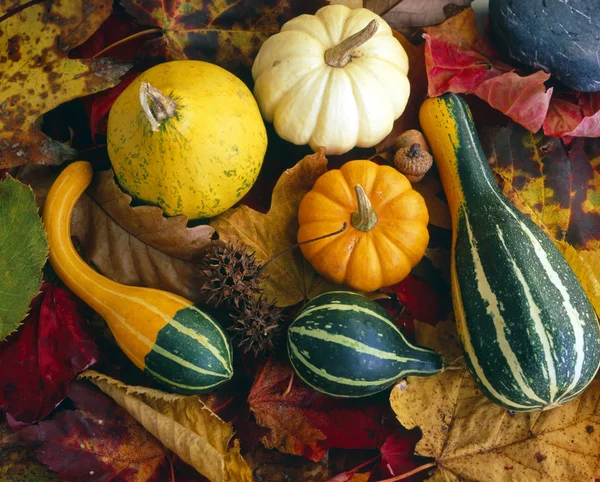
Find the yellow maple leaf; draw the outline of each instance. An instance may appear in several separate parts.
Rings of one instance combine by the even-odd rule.
[[[411,377],[395,386],[390,395],[390,403],[400,423],[408,429],[419,427],[423,435],[416,447],[417,454],[436,459],[432,464],[427,464],[422,468],[437,467],[429,481],[440,482],[467,480],[483,482],[584,482],[590,482],[600,475],[600,380],[594,381],[582,395],[572,402],[549,411],[514,413],[492,403],[481,392],[467,370],[460,366],[429,378]],[[416,325],[418,342],[442,349],[447,354],[456,353],[457,337],[452,320],[438,324],[434,329],[421,324]]]
[[[58,164],[74,156],[76,151],[48,137],[37,128],[36,123],[40,116],[61,104],[72,99],[112,87],[129,68],[128,64],[106,58],[94,59],[68,59],[68,51],[86,41],[111,14],[112,0],[75,0],[56,2],[28,2],[23,0],[0,3],[0,18],[6,17],[0,22],[0,115],[0,169],[29,163]],[[10,16],[11,11],[17,12]]]
[[[322,149],[317,152],[306,156],[292,168],[285,171],[279,179],[273,191],[271,207],[267,214],[260,213],[244,205],[227,211],[210,222],[211,226],[215,228],[221,239],[227,242],[240,241],[254,251],[258,260],[264,262],[289,249],[297,243],[298,222],[297,217],[300,203],[305,194],[311,189],[315,182],[327,169],[327,160]],[[265,292],[270,298],[275,299],[280,307],[291,306],[335,287],[317,274],[303,257],[299,249],[284,253],[265,268],[266,280],[264,284]]]
[[[198,396],[185,396],[166,393],[156,390],[139,386],[130,386],[103,374],[89,370],[79,376],[91,381],[126,410],[145,428],[168,448],[212,482],[252,482],[252,472],[240,453],[239,441],[235,440],[229,445],[234,433],[231,424],[224,422],[207,407]]]

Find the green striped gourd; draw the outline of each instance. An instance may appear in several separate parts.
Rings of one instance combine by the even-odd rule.
[[[288,354],[292,365],[300,378],[317,391],[336,397],[361,397],[379,392],[389,387],[400,378],[411,375],[423,376],[435,374],[442,369],[442,358],[434,351],[413,345],[407,341],[384,309],[364,295],[346,291],[333,291],[316,297],[304,306],[288,330]]]
[[[79,256],[71,241],[70,232],[71,217],[74,206],[92,179],[92,168],[88,162],[75,162],[67,167],[55,181],[49,193],[44,207],[43,218],[48,236],[50,262],[61,280],[106,320],[119,346],[135,365],[168,389],[179,393],[190,394],[210,391],[232,377],[232,352],[229,339],[216,321],[185,298],[160,290],[122,285],[101,275],[88,266]]]
[[[577,277],[550,238],[533,222],[514,207],[502,194],[497,186],[477,136],[469,109],[461,98],[451,93],[437,98],[427,99],[421,107],[420,121],[440,173],[452,216],[452,249],[451,280],[455,317],[467,364],[478,385],[491,400],[502,406],[515,411],[528,411],[553,408],[576,398],[593,379],[600,365],[600,332],[596,315]]]

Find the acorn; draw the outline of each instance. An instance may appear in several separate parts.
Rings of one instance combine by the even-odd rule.
[[[421,149],[430,152],[430,149],[426,140],[423,134],[419,130],[411,129],[406,131],[401,134],[396,138],[392,147],[393,151],[395,152],[403,148],[410,147],[412,144],[417,143],[420,145]]]
[[[398,136],[393,147],[395,151],[394,158],[394,163],[397,169],[406,176],[411,183],[415,183],[421,180],[433,165],[433,158],[430,153],[428,145],[422,133],[416,129],[411,129]]]

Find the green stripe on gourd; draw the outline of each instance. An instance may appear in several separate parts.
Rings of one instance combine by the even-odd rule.
[[[469,110],[463,100],[454,95],[446,95],[427,101],[421,113],[421,121],[440,171],[453,214],[453,235],[452,270],[453,296],[458,329],[468,366],[481,389],[495,402],[509,409],[523,411],[552,408],[576,397],[593,379],[600,365],[600,332],[596,314],[575,274],[550,238],[533,222],[514,207],[498,189],[478,139]]]
[[[401,377],[411,375],[430,375],[442,370],[442,358],[431,350],[412,345],[407,341],[384,309],[376,303],[362,295],[353,292],[339,291],[323,294],[313,299],[301,310],[288,332],[288,355],[297,374],[309,385],[321,392],[337,397],[358,397],[373,394],[386,389]]]
[[[232,375],[231,345],[224,333],[212,318],[194,307],[190,306],[177,312],[171,321],[159,331],[154,345],[145,358],[145,371],[163,385],[180,393],[197,393],[203,391],[209,391],[224,381],[230,379]]]

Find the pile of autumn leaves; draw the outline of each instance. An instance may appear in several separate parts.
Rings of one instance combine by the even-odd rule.
[[[449,218],[439,180],[432,172],[414,188],[423,194],[430,212],[432,240],[425,259],[407,280],[379,295],[381,301],[419,343],[441,352],[456,368],[429,378],[408,378],[386,393],[368,400],[337,400],[312,391],[298,380],[287,362],[276,358],[238,363],[235,381],[217,392],[201,397],[176,396],[148,388],[147,381],[120,352],[104,325],[46,269],[40,294],[28,305],[38,290],[46,252],[38,211],[59,168],[29,164],[9,172],[25,185],[9,178],[0,184],[0,272],[12,275],[0,279],[0,290],[22,293],[10,314],[0,319],[0,404],[7,415],[2,430],[0,480],[18,473],[43,480],[74,480],[197,481],[205,477],[212,482],[261,480],[370,481],[392,478],[417,469],[434,480],[481,480],[584,481],[600,475],[600,383],[595,381],[579,399],[563,407],[544,413],[513,414],[490,403],[478,391],[464,365],[451,316],[448,283]],[[299,201],[329,165],[323,153],[309,154],[276,141],[266,161],[267,170],[280,174],[282,159],[289,158],[289,168],[279,179],[263,179],[245,203],[204,225],[188,228],[184,218],[164,218],[157,207],[131,206],[131,199],[118,188],[110,171],[99,172],[74,212],[73,234],[84,257],[104,274],[122,283],[158,287],[197,300],[200,282],[195,254],[208,245],[215,230],[224,241],[240,241],[267,259],[294,245]],[[483,140],[503,192],[556,240],[582,281],[596,308],[600,307],[599,201],[588,193],[600,188],[600,176],[594,167],[600,148],[597,141],[575,139],[567,149],[558,139],[533,134],[513,123],[489,130]],[[60,72],[77,72],[77,82],[59,87],[46,103],[33,105],[19,137],[9,139],[15,148],[0,158],[0,167],[15,167],[24,161],[60,164],[69,150],[40,151],[41,144],[53,141],[37,130],[34,118],[66,101],[116,84],[124,68],[120,62],[97,64],[67,58],[64,52],[54,48],[56,35],[70,38],[75,48],[102,26],[90,41],[97,53],[115,25],[108,0],[93,0],[97,9],[85,18],[70,4],[53,6],[55,13],[80,16],[71,32],[38,16],[42,5],[27,7],[13,23],[2,22],[5,33],[27,27],[45,32],[40,43],[20,48],[49,49],[48,58]],[[389,137],[416,125],[416,113],[426,86],[439,92],[457,87],[481,96],[484,82],[518,82],[494,63],[477,85],[465,86],[465,77],[448,77],[432,53],[451,50],[472,60],[471,80],[482,72],[481,56],[496,55],[478,35],[471,9],[427,31],[427,43],[415,47],[399,36],[410,57],[411,102]],[[292,250],[269,265],[264,291],[283,306],[294,306],[330,287]],[[186,54],[168,48],[199,41],[193,33],[164,23],[158,16],[162,3],[129,1],[123,2],[141,23],[162,27],[163,33],[145,45],[169,59]],[[196,4],[219,29],[220,46],[208,56],[231,69],[246,67],[253,52],[240,52],[224,41],[228,28],[219,22],[227,3],[215,1],[212,5]],[[247,2],[247,25],[265,18],[263,31],[247,30],[248,39],[263,39],[276,32],[282,19],[267,2]],[[106,112],[119,87],[86,103],[96,131],[99,112]],[[36,90],[45,76],[42,65],[22,73]],[[536,131],[551,114],[515,120]],[[289,17],[304,12],[303,1],[283,0]],[[269,211],[262,212],[259,191],[273,187]],[[536,111],[516,108],[508,97],[507,105],[495,107],[515,113]],[[386,162],[386,141],[378,149],[377,162]],[[545,174],[559,167],[569,182]],[[1,117],[2,136],[16,135]],[[345,463],[335,458],[355,450]],[[432,49],[433,42],[444,42],[444,49]],[[18,155],[18,148],[29,150],[27,156]],[[280,457],[281,452],[303,457]],[[18,322],[29,308],[21,327]]]

